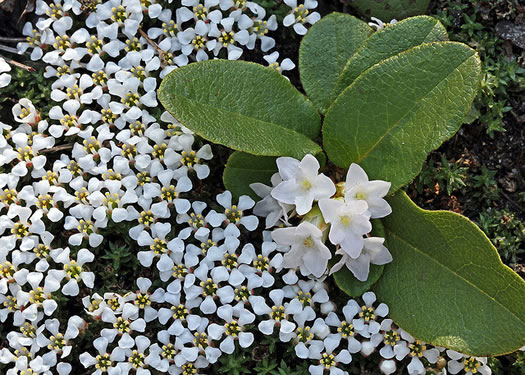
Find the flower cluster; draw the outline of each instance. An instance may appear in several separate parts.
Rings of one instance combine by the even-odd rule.
[[[327,235],[342,256],[340,265],[346,264],[358,278],[368,273],[368,265],[389,262],[382,238],[362,237],[371,231],[370,218],[387,216],[389,208],[383,198],[389,188],[382,181],[369,181],[359,166],[350,167],[345,185],[335,186],[326,176],[318,174],[319,165],[311,155],[300,161],[284,158],[279,160],[279,173],[272,178],[273,187],[255,185],[256,192],[264,198],[257,204],[246,195],[235,199],[229,191],[218,194],[212,203],[201,187],[210,173],[212,150],[166,112],[159,111],[155,90],[164,76],[179,65],[214,57],[240,58],[243,47],[268,52],[276,42],[266,34],[278,27],[274,14],[266,19],[266,11],[254,2],[230,0],[182,0],[179,8],[154,0],[36,0],[36,13],[42,16],[35,25],[25,24],[26,43],[19,44],[20,52],[30,51],[32,59],[47,62],[46,76],[53,80],[51,98],[55,105],[46,115],[25,98],[12,107],[14,122],[0,125],[0,321],[7,338],[0,346],[0,367],[7,375],[50,374],[68,375],[82,366],[93,374],[150,374],[154,372],[189,375],[208,372],[221,355],[252,346],[262,335],[274,335],[293,346],[298,358],[309,362],[310,374],[348,374],[344,367],[359,355],[381,354],[380,370],[387,375],[396,371],[396,361],[407,361],[410,374],[422,374],[428,367],[437,370],[446,352],[449,371],[488,374],[486,359],[464,358],[461,354],[424,345],[399,328],[387,317],[388,310],[370,291],[339,309],[331,299],[324,276],[327,264],[312,262],[312,257],[327,259],[333,255],[324,244]],[[112,268],[107,262],[108,244],[117,237],[132,247],[140,269],[132,287],[109,287],[95,270]],[[316,0],[299,5],[294,1],[284,1],[293,9],[283,23],[302,35],[305,24],[317,21]],[[299,226],[255,233],[260,223],[251,210],[270,228],[304,214],[305,219]],[[278,65],[276,51],[266,57],[275,69],[286,70],[293,67],[290,60]],[[0,85],[9,83],[8,75],[1,74]],[[79,346],[93,336],[92,347]],[[0,59],[0,74],[8,70]]]
[[[378,180],[370,181],[363,169],[356,164],[351,164],[346,177],[346,182],[335,185],[330,178],[319,172],[320,166],[316,158],[308,154],[300,161],[287,157],[277,158],[278,173],[272,177],[272,188],[259,183],[251,184],[252,189],[262,198],[255,208],[255,212],[267,216],[266,227],[271,227],[281,222],[287,225],[289,216],[295,214],[305,217],[297,227],[276,228],[271,236],[279,245],[290,246],[290,250],[284,257],[285,268],[299,268],[302,274],[320,277],[326,272],[328,261],[333,255],[325,244],[326,232],[331,243],[336,246],[336,255],[341,255],[340,261],[331,268],[330,273],[335,272],[346,265],[358,280],[365,281],[368,276],[370,264],[382,265],[390,262],[392,258],[388,250],[383,244],[385,238],[369,236],[372,229],[371,219],[384,217],[391,213],[391,208],[383,198],[389,191],[390,183]],[[317,201],[317,207],[312,205]]]

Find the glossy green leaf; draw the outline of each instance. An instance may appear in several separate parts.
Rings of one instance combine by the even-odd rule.
[[[477,356],[498,355],[515,351],[525,344],[525,282],[515,273],[501,262],[496,249],[482,231],[464,216],[446,211],[426,211],[416,206],[403,191],[388,200],[394,212],[383,220],[386,234],[386,245],[392,254],[394,261],[385,266],[383,275],[374,288],[380,300],[388,304],[390,311],[389,316],[400,326],[416,337],[427,342]]]
[[[233,149],[258,155],[277,156],[283,155],[301,158],[307,153],[316,154],[322,150],[311,138],[318,136],[320,127],[320,118],[313,104],[295,89],[289,81],[274,70],[261,65],[242,61],[213,60],[188,65],[175,70],[168,74],[162,82],[158,93],[159,99],[164,106],[177,120],[200,136],[212,142],[224,145]]]
[[[362,282],[357,279],[348,268],[344,267],[339,271],[334,273],[333,276],[337,286],[348,295],[352,297],[359,297],[365,292],[370,290],[373,285],[379,280],[383,272],[384,266],[371,264],[369,274],[366,281]],[[372,219],[372,236],[385,237],[384,228],[380,219]],[[339,261],[341,257],[336,256],[337,259],[332,258],[330,267]]]
[[[430,0],[351,0],[350,5],[366,16],[369,17],[373,16],[382,20],[388,23],[391,19],[395,19],[399,20],[406,17],[418,15],[426,13],[430,2]]]
[[[332,13],[313,25],[302,40],[299,52],[299,70],[302,84],[306,93],[323,115],[331,104],[330,97],[339,76],[348,60],[368,37],[373,32],[368,24],[350,15],[339,13]]]
[[[392,183],[391,193],[410,182],[419,172],[428,154],[457,131],[477,92],[480,74],[480,61],[475,51],[463,44],[452,42],[435,42],[421,45],[376,64],[361,75],[336,100],[326,115],[323,127],[323,142],[329,159],[337,165],[346,168],[353,162],[360,164],[371,179],[383,179]]]
[[[276,157],[257,156],[237,151],[230,155],[223,174],[223,179],[226,189],[230,190],[235,197],[242,195],[249,195],[256,200],[260,199],[248,185],[255,182],[260,182],[265,184],[271,186],[271,176],[278,171],[276,164]]]
[[[361,74],[376,63],[421,44],[437,41],[447,41],[447,33],[444,27],[437,19],[426,16],[418,16],[409,18],[387,27],[382,30],[375,32],[371,37],[367,39],[356,53],[349,59],[340,75],[335,87],[331,95],[332,101]]]

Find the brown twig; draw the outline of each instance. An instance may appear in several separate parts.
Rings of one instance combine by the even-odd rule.
[[[59,151],[68,150],[72,148],[74,144],[70,143],[68,144],[64,144],[52,147],[48,149],[44,149],[40,151],[41,155],[43,153],[49,153]]]
[[[161,65],[165,66],[164,56],[166,52],[161,49],[157,44],[157,43],[150,38],[149,37],[142,29],[143,28],[139,28],[138,30],[142,37],[156,50],[160,57],[161,61]]]
[[[0,56],[1,57],[9,64],[22,69],[26,70],[30,72],[34,72],[36,71],[35,68],[32,67],[21,63],[17,61],[7,58],[3,56]]]

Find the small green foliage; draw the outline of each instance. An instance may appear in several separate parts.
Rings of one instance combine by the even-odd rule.
[[[272,360],[268,358],[264,358],[263,360],[259,362],[257,366],[254,369],[258,375],[278,375],[279,373],[276,368],[277,368],[278,364]]]
[[[4,111],[6,106],[10,108],[22,98],[29,98],[33,104],[40,112],[43,119],[47,118],[50,109],[54,102],[50,100],[51,88],[51,81],[47,79],[43,76],[43,71],[30,72],[26,70],[18,68],[14,68],[10,73],[12,78],[10,84],[0,89],[0,110]],[[9,116],[2,116],[6,122],[8,118],[13,118],[9,111]]]
[[[109,242],[109,248],[106,249],[106,253],[100,257],[103,259],[111,261],[112,268],[115,273],[119,272],[121,265],[130,262],[135,255],[135,254],[130,251],[129,247],[125,244],[118,244],[114,242]]]
[[[485,165],[482,165],[481,174],[472,176],[469,177],[469,182],[468,186],[472,189],[471,196],[474,198],[478,198],[480,202],[488,200],[489,201],[497,201],[500,197],[500,189],[498,186],[497,181],[495,177],[497,172],[493,170],[488,169]]]
[[[480,214],[477,223],[488,236],[498,249],[501,256],[506,262],[517,263],[520,255],[525,254],[525,226],[522,220],[512,212],[506,209],[501,210],[490,208]]]
[[[238,375],[243,374],[250,374],[251,370],[247,364],[249,361],[249,357],[246,357],[244,353],[238,350],[230,355],[222,355],[219,359],[221,366],[218,370],[219,373],[224,374]]]

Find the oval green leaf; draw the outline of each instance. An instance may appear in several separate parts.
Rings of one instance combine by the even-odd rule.
[[[179,122],[207,140],[238,150],[258,155],[275,156],[290,156],[301,159],[307,153],[316,154],[322,150],[311,138],[318,136],[320,127],[320,117],[312,103],[294,88],[290,82],[276,71],[258,64],[240,61],[213,60],[188,65],[175,70],[168,74],[162,82],[158,93],[159,99],[164,106]]]
[[[426,13],[431,0],[353,0],[349,4],[367,17],[374,16],[386,22],[390,21],[392,19],[399,19],[407,17]]]
[[[340,75],[335,87],[331,95],[332,101],[361,74],[376,63],[423,43],[447,40],[447,32],[443,25],[436,19],[428,16],[419,16],[406,19],[396,23],[376,32],[366,40],[356,53],[349,59]]]
[[[331,13],[312,26],[301,42],[299,53],[299,70],[304,90],[320,112],[324,114],[331,104],[330,97],[339,76],[348,60],[368,37],[372,32],[371,27],[366,23],[350,15],[339,13]]]
[[[391,193],[410,182],[419,172],[427,154],[456,133],[477,92],[480,74],[480,61],[475,51],[463,44],[452,42],[435,42],[421,45],[376,64],[361,75],[336,100],[326,115],[323,127],[323,142],[329,159],[340,167],[347,168],[353,162],[360,164],[372,179],[380,179],[392,182]]]
[[[388,200],[394,212],[383,220],[386,234],[386,245],[392,254],[394,261],[385,266],[383,275],[373,288],[381,301],[387,303],[390,309],[389,316],[401,327],[419,339],[433,344],[476,356],[499,355],[512,352],[525,345],[525,282],[515,273],[501,262],[496,249],[482,231],[464,216],[446,211],[426,211],[417,206],[401,191]]]
[[[260,182],[265,184],[271,186],[271,176],[278,171],[276,163],[276,157],[257,156],[237,151],[230,155],[223,174],[223,181],[226,188],[232,192],[233,196],[238,197],[242,195],[248,195],[256,200],[260,199],[249,186],[251,183]]]

